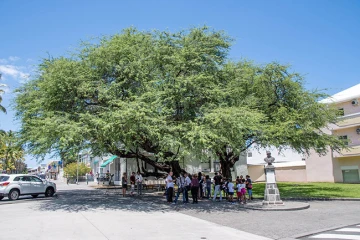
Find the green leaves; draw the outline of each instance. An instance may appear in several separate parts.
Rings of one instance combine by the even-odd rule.
[[[67,164],[65,168],[64,166],[64,172],[68,179],[69,178],[75,178],[77,175],[78,173],[78,176],[84,176],[85,174],[90,172],[91,168],[87,166],[83,163],[78,163],[74,162],[74,163]]]
[[[321,94],[304,89],[302,76],[297,73],[291,73],[289,66],[273,63],[260,66],[248,61],[230,62],[228,56],[232,40],[222,32],[212,30],[207,27],[200,27],[174,33],[165,31],[143,32],[130,27],[117,35],[102,38],[96,43],[83,43],[78,51],[71,58],[61,57],[50,60],[43,60],[39,67],[39,75],[20,89],[16,100],[17,117],[21,120],[22,126],[21,132],[22,138],[32,154],[45,154],[54,151],[59,154],[78,151],[81,145],[91,148],[93,152],[98,154],[111,152],[120,156],[129,156],[125,153],[138,154],[138,150],[154,154],[154,161],[165,160],[170,157],[174,159],[207,149],[209,154],[218,154],[224,152],[224,147],[232,149],[232,153],[238,155],[253,143],[263,146],[274,145],[278,147],[289,146],[300,152],[307,152],[314,147],[323,154],[327,145],[335,149],[343,147],[342,143],[336,138],[322,133],[320,129],[337,119],[333,109],[317,102]]]

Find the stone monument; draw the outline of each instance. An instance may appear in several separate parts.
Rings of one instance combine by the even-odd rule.
[[[280,198],[280,194],[276,183],[275,172],[275,168],[272,164],[275,160],[275,158],[271,156],[271,153],[272,152],[268,151],[266,152],[267,156],[264,160],[267,164],[267,166],[265,166],[266,182],[263,205],[283,205],[283,203],[281,199]]]

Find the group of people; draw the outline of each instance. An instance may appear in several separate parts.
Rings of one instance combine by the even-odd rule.
[[[248,195],[248,200],[252,200],[252,180],[248,174],[244,179],[242,175],[236,178],[235,185],[232,181],[232,179],[226,179],[216,172],[213,180],[207,175],[200,173],[192,175],[187,173],[181,173],[179,177],[175,178],[173,176],[173,172],[170,172],[165,180],[166,186],[166,190],[165,194],[168,202],[176,205],[182,193],[182,203],[189,203],[189,191],[191,194],[193,204],[198,204],[198,199],[207,198],[217,202],[217,196],[219,195],[219,201],[222,201],[223,195],[231,203],[235,204],[235,200],[241,204],[245,204],[247,199],[246,195]],[[142,196],[142,188],[143,178],[140,172],[135,173],[133,171],[129,179],[130,185],[130,195],[134,195],[135,191],[135,185],[137,188],[137,194]],[[123,173],[122,179],[122,196],[125,197],[128,185],[128,178],[126,173]],[[174,193],[175,184],[178,190]],[[213,184],[214,188],[211,188]],[[212,195],[212,189],[214,189]]]
[[[131,190],[130,195],[134,195],[135,189],[135,184],[137,187],[137,193],[138,195],[142,195],[142,186],[143,178],[139,170],[135,176],[135,172],[132,172],[132,174],[130,177],[130,182]],[[123,173],[122,180],[122,194],[124,198],[126,195],[127,186],[128,182],[127,175],[126,173]]]
[[[229,202],[235,204],[234,200],[234,196],[236,192],[236,200],[241,204],[245,204],[247,199],[245,195],[248,195],[248,200],[252,200],[252,180],[248,174],[245,179],[241,176],[237,177],[235,184],[231,181],[233,180],[224,178],[216,172],[212,182],[209,175],[204,175],[200,172],[193,175],[185,173],[180,174],[180,176],[175,179],[173,178],[173,174],[174,173],[170,172],[166,179],[166,190],[165,194],[167,198],[167,202],[171,203],[176,204],[179,198],[182,193],[183,203],[189,203],[189,190],[192,196],[193,204],[197,204],[199,198],[206,198],[211,199],[212,183],[214,186],[214,191],[212,200],[215,201],[217,200],[217,195],[219,195],[219,201],[222,201],[223,192]],[[178,186],[176,194],[174,201],[173,202],[174,188],[175,184]]]

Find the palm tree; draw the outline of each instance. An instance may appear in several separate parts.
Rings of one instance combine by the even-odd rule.
[[[10,130],[4,134],[1,135],[0,142],[0,159],[2,159],[2,166],[3,170],[4,170],[12,172],[17,171],[21,171],[20,166],[22,166],[25,159],[24,158],[25,153],[22,147],[18,142],[17,138],[16,133]]]

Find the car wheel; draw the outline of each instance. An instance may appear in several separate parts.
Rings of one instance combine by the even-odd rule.
[[[30,195],[34,198],[37,198],[38,197],[37,193],[36,195]]]
[[[0,197],[0,201],[1,200],[5,197]]]
[[[54,194],[54,189],[52,187],[48,187],[50,188],[47,188],[45,193],[45,197],[52,197]]]
[[[19,190],[15,189],[13,189],[9,192],[8,199],[14,201],[12,200],[16,200],[18,199],[20,194]]]

